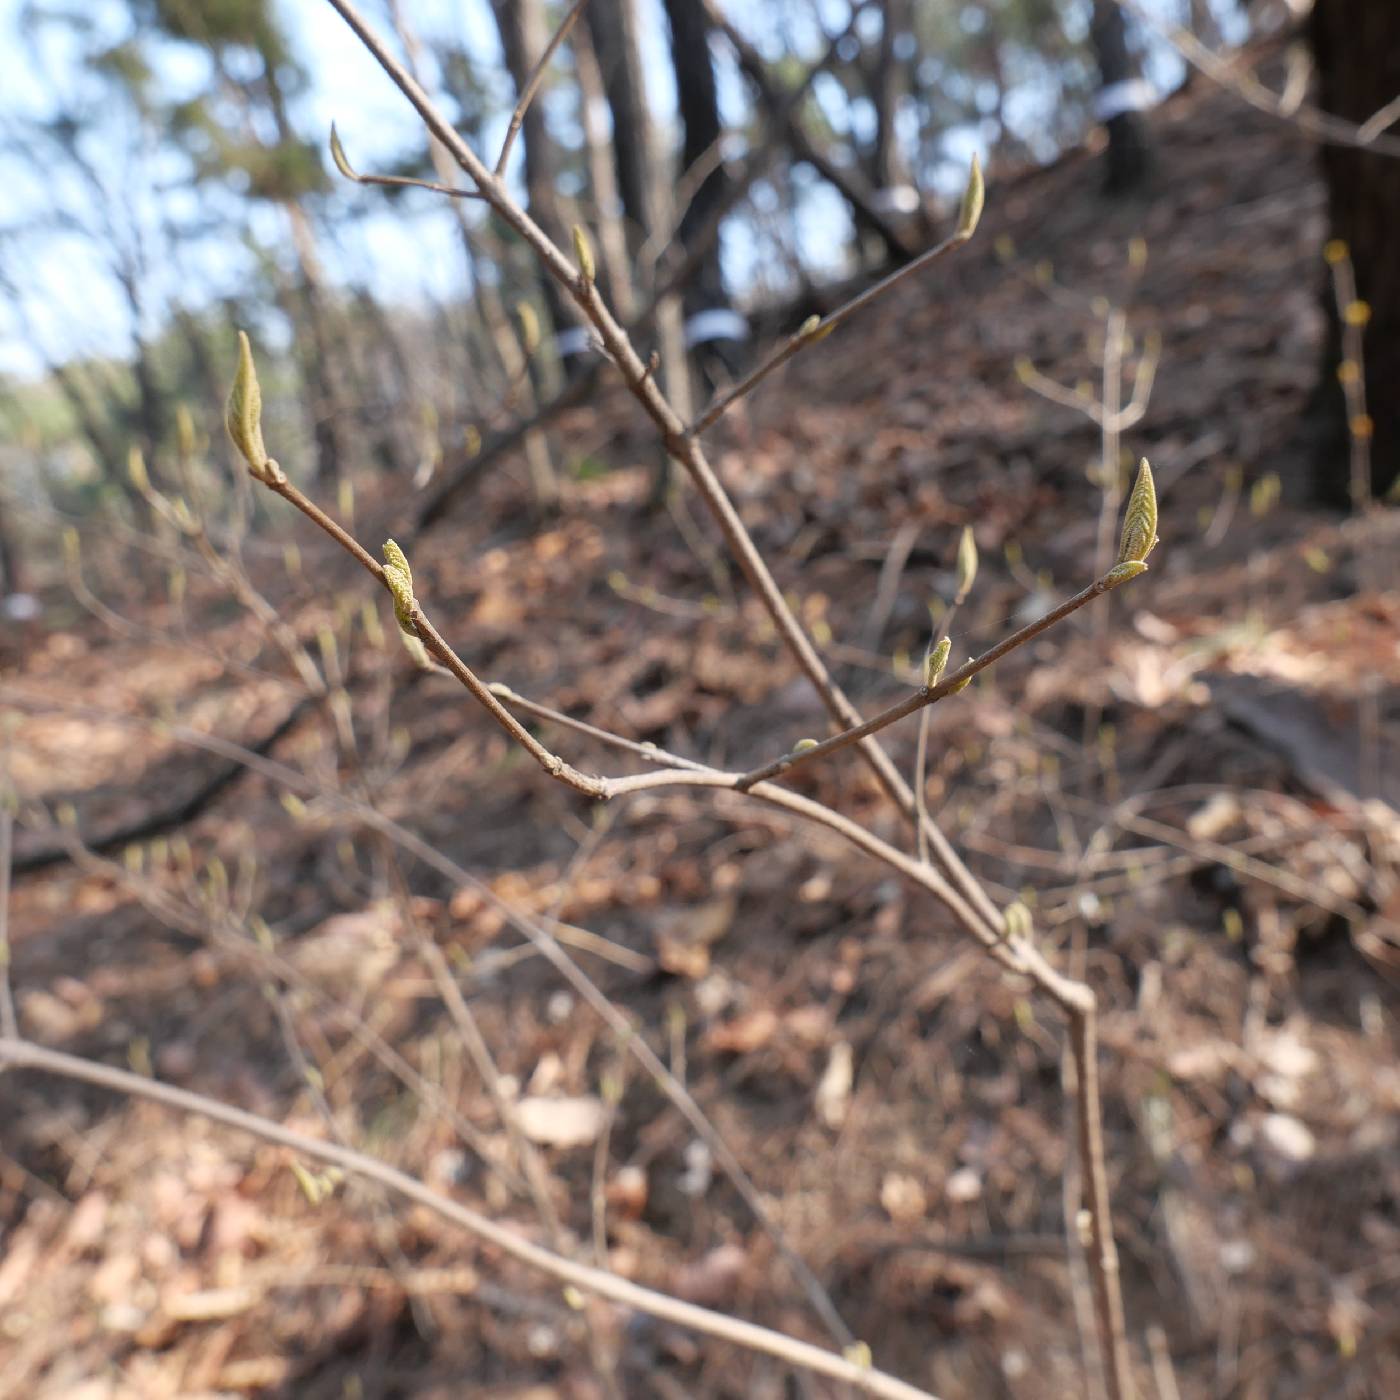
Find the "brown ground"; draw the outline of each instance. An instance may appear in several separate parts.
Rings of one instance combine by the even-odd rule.
[[[714,435],[716,462],[762,548],[866,710],[904,693],[889,657],[920,657],[962,525],[974,525],[983,569],[955,628],[954,664],[1093,574],[1098,431],[1016,382],[1018,355],[1067,384],[1092,376],[1093,296],[1129,297],[1134,337],[1161,333],[1161,367],[1147,416],[1124,440],[1157,466],[1164,538],[1146,577],[1026,650],[933,714],[930,802],[998,898],[1033,897],[1039,935],[1061,965],[1084,966],[1102,1001],[1108,1145],[1130,1327],[1144,1393],[1153,1394],[1151,1330],[1187,1398],[1400,1395],[1400,1078],[1397,1040],[1400,616],[1393,517],[1349,525],[1302,508],[1298,418],[1317,370],[1323,198],[1308,148],[1291,132],[1212,92],[1195,91],[1158,114],[1161,184],[1150,203],[1104,204],[1091,155],[993,189],[976,250],[940,265],[805,355]],[[1061,1034],[1053,1013],[970,951],[942,910],[831,836],[737,799],[660,791],[596,815],[521,757],[451,683],[415,676],[395,643],[373,646],[359,609],[370,589],[276,501],[270,517],[302,550],[298,577],[265,540],[250,555],[255,576],[314,650],[318,626],[337,632],[365,773],[385,809],[477,875],[517,911],[559,917],[617,945],[576,956],[669,1058],[758,1184],[772,1213],[880,1363],[947,1399],[1083,1395],[1072,1270],[1063,1248]],[[159,555],[94,529],[83,544],[88,584],[143,629],[123,636],[52,592],[45,631],[9,649],[0,695],[15,716],[9,768],[25,803],[73,804],[78,832],[111,854],[74,866],[56,829],[21,823],[11,913],[15,986],[25,1033],[325,1132],[248,949],[260,914],[293,969],[352,1004],[452,1103],[489,1154],[509,1155],[500,1127],[402,926],[384,847],[322,800],[288,813],[277,788],[163,732],[161,716],[254,747],[332,787],[360,782],[274,645],[210,580],[193,571],[183,612],[166,599]],[[601,1393],[559,1290],[429,1217],[350,1184],[313,1209],[278,1149],[28,1073],[0,1079],[0,1396],[93,1400],[180,1395],[585,1397]],[[439,626],[482,674],[602,725],[731,767],[759,761],[822,729],[822,716],[728,564],[690,498],[685,521],[644,513],[653,440],[631,405],[614,393],[561,425],[565,453],[612,469],[578,474],[559,522],[532,528],[513,462],[413,551],[417,589]],[[502,1069],[534,1097],[622,1090],[601,1173],[612,1267],[641,1280],[825,1342],[830,1339],[723,1174],[699,1192],[691,1131],[538,958],[499,956],[523,941],[480,897],[407,860],[415,916],[450,957]],[[342,1132],[539,1238],[533,1210],[303,989],[281,1003]],[[761,1360],[602,1308],[593,1317],[629,1397],[827,1395]],[[862,767],[847,754],[794,782],[893,839],[905,838]],[[559,1210],[588,1253],[595,1147],[547,1148]],[[551,726],[544,738],[586,770],[626,772],[635,761]],[[870,622],[882,565],[906,525],[918,531],[883,625]],[[850,1095],[818,1094],[841,1044],[853,1052]],[[1134,289],[1127,247],[1138,234],[1150,256]],[[915,728],[887,736],[907,771]]]

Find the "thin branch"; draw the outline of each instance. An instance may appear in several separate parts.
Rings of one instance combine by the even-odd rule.
[[[806,632],[792,611],[695,437],[687,437],[683,421],[657,385],[623,329],[598,296],[592,280],[556,247],[427,97],[420,86],[369,27],[350,0],[329,0],[505,223],[530,245],[547,271],[569,292],[596,330],[604,348],[659,431],[669,454],[685,468],[716,520],[730,548],[793,655],[838,724],[860,726],[860,713],[832,678]],[[956,902],[946,901],[964,927],[988,949],[1007,951],[1000,936],[1006,929],[1005,919],[935,825],[928,831],[935,855],[957,890]],[[1034,982],[1068,1011],[1092,1011],[1093,999],[1087,987],[1057,973],[1028,941],[1018,940],[1016,949]],[[911,821],[917,818],[915,799],[906,781],[871,733],[858,739],[863,754],[900,811]],[[1085,1164],[1095,1178],[1090,1195],[1095,1230],[1112,1244],[1112,1229],[1107,1214],[1107,1187],[1101,1160]],[[1114,1297],[1121,1315],[1118,1277],[1104,1273],[1106,1255],[1097,1250],[1093,1259],[1097,1285]],[[536,929],[546,956],[559,959],[566,977],[582,976],[552,938]],[[819,162],[795,121],[790,128],[803,159]],[[920,873],[937,878],[931,866],[904,858]],[[607,1014],[622,1019],[600,993]],[[1107,1354],[1112,1341],[1106,1333],[1099,1339]],[[900,249],[897,236],[890,246]]]
[[[823,757],[873,735],[908,715],[961,689],[978,673],[1098,597],[1118,586],[1118,581],[1106,574],[1041,617],[1014,632],[931,687],[926,686],[860,724],[809,747],[791,752],[743,775],[735,785],[742,792],[763,781],[788,774],[799,765]]]
[[[771,373],[806,347],[821,341],[852,315],[891,289],[901,281],[970,240],[971,232],[960,230],[855,296],[816,323],[804,326],[773,354],[736,384],[719,394],[687,431],[687,436],[696,436],[707,430],[738,400],[746,395]]]
[[[435,1191],[406,1172],[346,1146],[313,1138],[231,1105],[124,1070],[6,1036],[0,1039],[0,1064],[36,1070],[159,1104],[185,1114],[198,1116],[372,1181],[475,1235],[505,1255],[545,1273],[560,1282],[634,1310],[773,1357],[804,1370],[850,1384],[866,1394],[891,1400],[934,1400],[929,1393],[855,1361],[757,1325],[729,1317],[640,1286],[605,1271],[564,1258],[525,1239],[478,1212]]]
[[[1102,428],[1104,421],[1104,411],[1102,405],[1090,394],[1082,390],[1067,388],[1042,373],[1026,358],[1016,361],[1015,371],[1020,382],[1028,389],[1053,402],[1083,414]]]
[[[497,177],[503,176],[514,143],[520,132],[526,112],[537,93],[552,58],[579,18],[586,0],[577,0],[566,15],[535,65],[520,95],[511,116],[509,124],[494,171]]]
[[[1376,111],[1372,116],[1358,126],[1356,136],[1359,145],[1368,146],[1400,119],[1400,94]]]
[[[1069,1013],[1070,1042],[1077,1084],[1075,1099],[1079,1158],[1087,1189],[1086,1205],[1077,1224],[1089,1260],[1106,1382],[1110,1400],[1128,1400],[1134,1393],[1119,1275],[1119,1261],[1111,1230],[1106,1228],[1110,1213],[1097,1061],[1096,1005],[1093,993],[1082,982],[1083,1004]]]
[[[424,615],[416,604],[410,615],[415,629],[427,648],[461,684],[467,688],[504,730],[524,748],[547,773],[587,796],[596,798],[606,796],[606,780],[581,773],[542,745],[502,706],[491,691],[454,652]]]
[[[322,786],[298,771],[247,750],[229,740],[181,725],[162,726],[163,736],[238,761],[271,782],[303,796],[319,798],[338,811],[383,834],[455,886],[472,889],[531,943],[634,1056],[713,1154],[717,1163],[773,1244],[823,1320],[844,1346],[854,1340],[817,1277],[784,1237],[739,1161],[690,1093],[672,1074],[630,1022],[562,948],[558,939],[541,923],[523,917],[484,883],[424,839],[372,806]],[[805,798],[776,787],[766,787],[754,795],[829,826],[872,854],[892,856],[897,868],[936,893],[944,887],[937,873],[879,841],[858,825]],[[68,705],[62,710],[124,725],[154,722],[114,710]],[[41,710],[55,708],[52,702],[27,695],[10,687],[0,687],[6,700]],[[1011,970],[1030,971],[1005,947],[994,950]],[[688,761],[665,754],[676,767]]]
[[[8,784],[8,752],[3,754],[4,766],[0,768],[0,1035],[11,1039],[18,1035],[18,1024],[10,974],[12,951],[9,939],[9,915],[14,814],[11,805],[13,795]]]
[[[1296,125],[1299,129],[1330,144],[1354,146],[1388,156],[1400,157],[1400,139],[1380,134],[1400,116],[1400,96],[1359,125],[1308,104],[1293,105],[1251,76],[1237,73],[1231,64],[1200,41],[1191,31],[1171,23],[1148,10],[1139,0],[1114,0],[1121,7],[1170,44],[1184,60],[1214,82],[1258,110]]]
[[[411,188],[420,189],[458,199],[483,199],[484,195],[478,190],[467,190],[428,180],[412,177],[375,175],[358,172],[350,165],[334,123],[331,124],[330,147],[333,160],[342,175],[356,184],[394,188]]]
[[[685,436],[685,426],[641,360],[624,331],[596,293],[596,289],[536,225],[428,98],[416,81],[391,54],[349,0],[327,0],[339,12],[468,176],[484,191],[496,212],[533,248],[543,265],[577,301],[631,390],[655,424],[670,455],[687,471],[735,557],[790,651],[836,722],[844,726],[860,724],[860,713],[831,676],[811,640],[792,611],[697,440]],[[936,826],[929,830],[935,856],[974,909],[982,933],[994,939],[1003,927],[1002,915]],[[862,753],[898,810],[912,823],[916,818],[914,796],[907,782],[877,742],[870,738],[861,742]]]

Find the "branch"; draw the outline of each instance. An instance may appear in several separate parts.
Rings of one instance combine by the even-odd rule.
[[[1329,144],[1354,146],[1386,156],[1400,157],[1400,139],[1382,134],[1400,115],[1400,96],[1359,125],[1308,104],[1293,105],[1249,75],[1241,75],[1187,29],[1172,24],[1149,12],[1138,0],[1114,0],[1117,4],[1170,44],[1184,60],[1214,82],[1261,112],[1295,124],[1298,128]]]
[[[574,4],[563,20],[538,60],[521,92],[511,117],[494,172],[497,177],[503,176],[514,143],[520,132],[524,117],[542,82],[548,65],[557,50],[574,26],[587,0],[575,0]]]
[[[332,158],[339,172],[346,178],[357,184],[393,188],[416,188],[458,199],[484,199],[481,192],[474,190],[465,190],[441,183],[412,177],[375,175],[360,173],[352,167],[345,152],[334,123],[332,123],[329,141]]]
[[[871,736],[910,714],[963,689],[975,675],[1098,597],[1110,591],[1124,581],[1110,572],[1036,620],[1011,634],[931,687],[925,687],[866,721],[814,745],[793,751],[743,775],[734,786],[743,792],[763,781],[786,774],[806,762],[823,757]]]
[[[437,1192],[404,1171],[353,1149],[307,1136],[268,1119],[207,1097],[129,1072],[8,1036],[0,1038],[0,1065],[31,1069],[153,1102],[189,1115],[196,1115],[371,1181],[468,1231],[506,1255],[557,1280],[620,1305],[778,1359],[812,1373],[848,1383],[868,1395],[896,1400],[936,1400],[927,1393],[873,1368],[758,1325],[726,1316],[632,1283],[606,1271],[568,1260],[523,1238],[476,1211]]]
[[[687,436],[697,436],[714,424],[734,402],[748,394],[757,384],[803,349],[824,339],[853,314],[883,294],[905,278],[922,269],[970,239],[972,231],[959,229],[956,233],[894,271],[823,318],[811,318],[783,346],[736,384],[718,395],[687,431]]]
[[[855,218],[878,234],[895,260],[904,261],[913,256],[913,252],[895,227],[836,163],[818,148],[800,123],[794,104],[789,104],[775,87],[762,56],[731,23],[714,0],[701,0],[713,27],[723,33],[734,50],[740,66],[758,92],[763,106],[785,129],[795,157],[812,166],[848,203]]]

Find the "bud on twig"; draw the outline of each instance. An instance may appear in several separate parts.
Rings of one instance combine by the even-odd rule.
[[[985,200],[985,188],[979,160],[974,153],[967,183],[960,207],[956,236],[964,240],[969,239],[979,223]]]
[[[965,601],[975,581],[979,560],[978,552],[972,526],[964,526],[957,553],[957,590],[955,596],[955,604],[960,605]]]
[[[572,229],[572,235],[575,254],[581,275],[585,283],[591,284],[595,281],[596,269],[591,245],[582,227],[576,223]]]
[[[229,436],[247,464],[254,477],[268,485],[279,484],[285,480],[280,468],[267,454],[261,431],[262,397],[247,333],[238,331],[239,357],[237,370],[226,408],[225,423]]]
[[[951,638],[945,635],[927,653],[924,666],[924,681],[926,689],[930,689],[937,684],[945,669],[949,658],[951,647]]]
[[[1154,480],[1149,463],[1144,456],[1140,463],[1137,479],[1128,500],[1117,563],[1144,562],[1157,542],[1158,514]]]

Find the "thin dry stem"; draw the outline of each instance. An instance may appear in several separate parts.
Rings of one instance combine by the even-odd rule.
[[[1166,21],[1143,5],[1140,0],[1114,0],[1117,4],[1167,41],[1185,61],[1226,90],[1262,112],[1289,122],[1311,135],[1330,144],[1358,146],[1384,155],[1400,157],[1400,139],[1381,134],[1400,116],[1400,97],[1384,106],[1359,125],[1305,103],[1293,105],[1249,75],[1238,74],[1230,63],[1201,42],[1191,31]]]
[[[669,453],[688,473],[719,526],[730,549],[792,653],[822,699],[833,719],[845,727],[861,723],[859,712],[830,675],[805,630],[791,610],[696,439],[686,437],[684,425],[593,286],[533,222],[431,102],[410,73],[389,53],[349,0],[327,0],[347,22],[444,145],[504,219],[530,244],[547,270],[568,290],[594,325],[604,348],[659,431]],[[984,932],[994,936],[1003,928],[1002,916],[979,883],[974,879],[936,825],[928,832],[935,856],[973,907]],[[908,784],[875,739],[862,739],[860,748],[888,795],[910,823],[916,819],[914,798]]]
[[[752,391],[760,382],[806,347],[821,341],[851,316],[904,280],[968,241],[972,233],[959,231],[892,272],[869,288],[856,295],[809,329],[795,334],[764,362],[735,384],[718,395],[687,431],[687,436],[698,436],[707,430],[736,402]]]
[[[1106,1227],[1110,1212],[1097,1061],[1096,1004],[1091,990],[1081,984],[1083,1004],[1069,1013],[1069,1031],[1077,1084],[1075,1100],[1079,1157],[1086,1185],[1087,1249],[1109,1400],[1129,1400],[1134,1393],[1119,1275],[1119,1260],[1111,1230]]]
[[[570,1261],[525,1239],[474,1210],[436,1192],[421,1181],[395,1167],[337,1143],[316,1139],[217,1100],[126,1071],[7,1036],[0,1038],[0,1064],[37,1070],[201,1117],[374,1182],[477,1236],[500,1252],[549,1275],[557,1281],[649,1315],[766,1354],[807,1371],[853,1385],[866,1394],[891,1400],[936,1400],[927,1393],[885,1373],[763,1327],[726,1316],[637,1285],[598,1268]]]
[[[867,720],[806,749],[793,751],[743,775],[735,787],[743,791],[762,781],[788,774],[797,767],[830,754],[875,734],[908,715],[962,689],[973,677],[1011,651],[1031,640],[1096,598],[1110,591],[1116,585],[1105,576],[1100,578],[1038,619],[1011,634],[979,656],[970,660],[932,687],[925,687]]]
[[[14,814],[11,809],[6,764],[0,771],[0,1035],[11,1038],[18,1036],[18,1024],[10,974],[12,952],[9,937],[9,912]]]
[[[498,178],[504,174],[513,145],[519,135],[525,115],[543,81],[548,65],[561,44],[573,28],[587,0],[577,0],[566,15],[534,66],[513,110],[494,171]]]
[[[573,295],[635,396],[655,423],[670,454],[686,469],[719,525],[732,552],[762,600],[784,640],[836,721],[848,727],[861,728],[860,714],[831,677],[811,641],[789,607],[704,454],[639,358],[626,334],[597,295],[593,285],[541,231],[425,95],[420,86],[385,47],[349,0],[329,0],[500,216],[533,248],[545,268]],[[937,827],[929,830],[934,852],[960,894],[955,915],[984,946],[998,947],[1005,921],[980,884],[973,878]],[[1087,988],[1057,973],[1032,947],[1022,953],[1033,980],[1066,1009],[1092,1014],[1093,999]],[[909,820],[917,818],[914,794],[870,732],[855,738],[883,786]],[[1086,1159],[1095,1230],[1113,1246],[1107,1213],[1107,1187],[1101,1155]],[[1095,1284],[1121,1309],[1117,1275],[1104,1272],[1107,1256],[1101,1249],[1094,1254]],[[577,971],[551,939],[548,946],[573,972]],[[931,873],[931,867],[910,861],[917,870]],[[1104,579],[1092,586],[1104,592]]]

